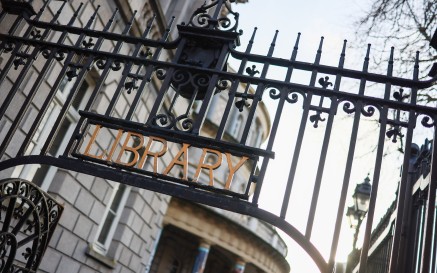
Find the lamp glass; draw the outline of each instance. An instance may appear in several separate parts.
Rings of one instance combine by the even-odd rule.
[[[358,226],[359,218],[357,213],[356,212],[355,208],[352,206],[353,207],[348,207],[348,209],[346,213],[346,215],[348,218],[349,224],[351,228],[356,228]]]
[[[357,193],[355,196],[356,200],[355,202],[357,211],[362,212],[364,213],[368,211],[369,206],[370,196],[369,194]]]

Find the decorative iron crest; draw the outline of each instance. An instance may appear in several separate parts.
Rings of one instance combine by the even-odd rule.
[[[0,272],[33,272],[37,270],[47,246],[62,213],[63,207],[56,201],[32,183],[24,180],[16,178],[17,179],[6,179],[0,181],[0,225],[1,229],[0,238]]]

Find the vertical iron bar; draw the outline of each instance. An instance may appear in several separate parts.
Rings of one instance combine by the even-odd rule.
[[[229,96],[227,104],[220,123],[216,137],[217,140],[221,140],[223,136],[225,128],[235,97],[235,95],[237,91],[240,84],[240,79],[236,78],[233,83],[229,92]],[[252,34],[251,38],[249,41],[245,51],[246,54],[250,53],[252,48],[257,30],[257,28],[255,27]],[[247,62],[247,58],[245,58],[241,61],[239,69],[237,73],[238,75],[242,75],[244,73],[244,69],[246,66]]]
[[[36,57],[40,50],[34,47],[33,53],[29,56],[27,56],[27,60],[22,69],[18,77],[14,82],[13,87],[9,90],[7,95],[0,108],[0,117],[3,117],[7,109],[16,93],[24,78],[27,74],[27,72],[31,67]],[[22,42],[16,44],[14,49],[7,63],[4,68],[0,73],[0,82],[3,82],[7,74],[11,68],[17,55],[21,49]],[[30,25],[23,36],[24,38],[28,38],[31,34],[34,28]],[[34,20],[38,21],[40,18],[44,9],[48,2],[46,2],[37,15]],[[0,151],[0,158],[3,154]]]
[[[275,115],[273,123],[271,127],[271,131],[270,135],[266,149],[268,151],[272,151],[275,139],[279,125],[284,105],[286,99],[290,92],[291,91],[284,88],[280,91],[279,89],[280,95],[278,106]],[[268,165],[270,159],[268,157],[264,157],[260,172],[258,176],[257,183],[252,200],[252,204],[258,204],[258,202],[261,191],[264,178]],[[296,60],[301,33],[298,33],[296,40],[290,60],[294,61]],[[292,74],[294,67],[290,65],[287,70],[286,79],[285,77],[285,82],[290,82]]]
[[[111,58],[106,60],[106,62],[102,72],[100,75],[99,79],[96,83],[91,95],[83,111],[90,111],[96,99],[98,94],[102,87],[114,63],[114,59]],[[68,156],[71,151],[72,145],[74,144],[75,136],[79,134],[83,124],[86,118],[80,117],[80,118],[72,135],[73,137],[69,141],[64,152],[64,156]],[[130,30],[135,18],[136,10],[132,16],[128,23],[123,30],[122,35],[126,35]],[[123,45],[123,41],[118,41],[113,50],[112,53],[119,53]],[[112,25],[116,15],[119,12],[117,8],[108,22],[108,25]]]
[[[281,208],[280,217],[284,219],[286,215],[288,208],[289,201],[296,171],[298,161],[305,131],[306,126],[310,109],[312,97],[312,92],[308,92],[305,101],[304,99],[303,111],[302,116],[295,147],[291,164],[289,174]],[[317,65],[320,63],[324,38],[321,37],[314,64]],[[314,87],[316,81],[317,75],[317,71],[313,70],[312,72],[309,86]]]
[[[368,253],[370,245],[370,238],[374,215],[380,175],[383,155],[384,145],[384,140],[386,136],[386,131],[388,115],[388,106],[384,104],[380,112],[380,127],[377,151],[376,156],[374,168],[373,182],[372,187],[366,225],[365,230],[364,237],[360,259],[359,273],[367,273],[367,265]],[[387,76],[391,77],[393,70],[393,57],[394,47],[391,48],[390,58],[387,71]],[[389,102],[391,91],[391,83],[387,82],[385,85],[385,89],[384,100]]]
[[[205,96],[203,102],[199,111],[199,116],[194,122],[192,129],[192,134],[198,135],[205,119],[214,94],[219,77],[217,74],[213,74],[210,78]],[[225,64],[226,60],[225,56],[226,56],[229,50],[229,43],[223,46],[218,59],[219,60],[215,66],[215,70],[220,70]]]
[[[146,123],[148,126],[152,125],[152,122],[154,118],[157,114],[159,110],[164,102],[164,99],[167,93],[173,74],[175,70],[173,67],[169,67],[167,71],[166,72],[166,76],[163,82],[153,105]],[[181,54],[186,42],[187,42],[186,39],[182,39],[179,43],[177,50],[173,59],[173,62],[176,62]]]
[[[3,220],[2,227],[1,231],[2,233],[9,232],[10,223],[11,223],[13,217],[14,211],[16,207],[17,198],[15,197],[11,197],[9,202],[5,216]],[[20,187],[12,187],[13,193],[12,191],[11,196],[12,194],[16,196],[18,192],[19,188]]]
[[[220,14],[222,6],[223,6],[223,0],[215,0],[218,1],[217,6],[216,4],[216,8],[212,17],[212,19],[213,19],[217,20]],[[210,24],[210,28],[214,28],[214,24]]]
[[[105,115],[107,116],[111,116],[119,97],[121,92],[123,88],[123,84],[128,76],[130,72],[130,70],[133,64],[133,62],[129,62],[125,64],[120,81],[108,106]],[[156,18],[155,14],[149,22],[146,28],[141,37],[141,39],[146,39],[150,32],[154,22]],[[142,46],[142,44],[138,42],[135,46],[135,47],[131,56],[136,58],[139,53]]]
[[[436,229],[437,231],[436,224],[437,224],[435,214],[436,216],[437,210],[436,212],[436,207],[434,204],[434,221],[433,226],[434,234],[432,243],[432,247],[433,255],[431,255],[432,259],[430,271],[433,272],[437,271],[436,270],[436,264],[437,240],[437,234]]]
[[[48,71],[58,50],[52,49],[48,57],[36,80],[22,105],[17,114],[4,139],[0,146],[0,157],[4,154],[12,138],[19,126],[33,99]],[[27,69],[23,69],[17,81],[12,88],[12,90],[18,89],[25,77],[32,64],[28,64]],[[60,15],[62,10],[67,2],[63,2],[63,3],[53,18],[50,23],[56,22]],[[44,40],[47,38],[51,31],[50,29],[46,29],[42,35],[40,40]],[[32,54],[32,62],[37,59],[36,54],[39,54],[39,49],[34,49],[34,51]],[[63,43],[66,37],[65,31],[58,40],[58,44]]]
[[[310,240],[315,216],[318,200],[323,174],[329,145],[334,119],[337,109],[338,104],[337,97],[333,96],[331,99],[331,105],[328,118],[323,142],[317,170],[315,183],[311,200],[311,203],[306,228],[305,237]]]
[[[149,64],[146,68],[145,76],[143,78],[135,96],[135,97],[125,118],[127,120],[131,120],[134,113],[137,107],[142,94],[146,86],[153,74],[154,70],[154,66]],[[169,38],[171,29],[175,19],[173,16],[166,30],[166,31],[160,41],[165,42]],[[162,46],[155,48],[155,52],[152,59],[157,61],[161,53],[163,47]]]
[[[23,20],[24,19],[23,16],[17,16],[11,27],[8,32],[9,35],[12,35],[16,31]],[[30,25],[24,34],[23,37],[28,38],[28,37],[30,33],[33,28]],[[6,44],[6,41],[2,41],[2,42],[0,45],[0,54],[3,53],[5,42]],[[17,51],[13,51],[11,54],[11,59],[16,52]],[[2,10],[3,14],[4,12],[3,19],[6,14],[7,13],[3,11],[5,10]],[[20,45],[20,46],[17,47],[21,47],[21,41],[20,43],[16,43]],[[0,82],[2,82],[2,77],[0,77]]]
[[[82,83],[88,70],[91,66],[94,60],[94,55],[89,55],[79,69],[80,69],[80,73],[77,76],[75,82],[66,99],[54,124],[55,124],[48,135],[47,140],[44,144],[40,154],[45,156],[49,151],[54,141],[55,137],[58,133],[61,125],[72,102],[76,95],[78,90]],[[99,37],[96,42],[92,50],[94,52],[98,51],[104,41],[104,37]],[[108,22],[102,32],[107,32],[111,26],[112,22]],[[93,21],[97,15],[100,5],[96,9],[96,10],[91,17]]]
[[[413,131],[416,125],[416,116],[414,111],[409,111],[409,118],[407,135],[407,139],[405,145],[405,152],[402,173],[401,181],[399,189],[397,204],[397,210],[391,259],[390,262],[390,273],[401,273],[405,268],[400,264],[405,262],[402,258],[406,253],[407,236],[405,236],[407,227],[411,225],[409,220],[411,212],[412,188],[414,183],[413,179],[409,179],[409,173],[408,175],[410,160]],[[410,104],[414,106],[417,102],[417,88],[413,88],[412,91]],[[416,80],[418,77],[418,55],[416,55],[416,62],[413,76]]]
[[[420,272],[424,273],[428,273],[430,270],[431,256],[432,250],[433,229],[433,225],[435,221],[435,214],[437,179],[437,135],[435,121],[436,117],[434,115],[434,137],[432,147],[431,169],[430,171],[431,177],[429,181],[428,196],[426,206],[426,213],[425,224],[424,239],[422,258],[422,267]],[[418,68],[419,54],[417,51],[416,56],[416,62],[413,79],[418,79]],[[418,93],[416,88],[412,91]]]
[[[264,84],[260,83],[257,87],[254,97],[252,101],[252,105],[250,107],[250,111],[246,120],[246,124],[244,129],[242,135],[240,142],[241,144],[245,144],[248,136],[257,107],[258,104],[262,97],[264,90]],[[279,32],[280,31],[276,30],[274,37],[272,41],[268,52],[267,57],[271,57],[273,54],[277,37]],[[261,73],[260,78],[263,79],[266,77],[270,64],[269,62],[264,62],[263,66],[263,70]]]
[[[328,268],[332,268],[335,264],[335,258],[338,246],[338,242],[340,235],[341,227],[345,209],[345,205],[347,196],[354,156],[360,120],[362,106],[362,102],[356,102],[355,107],[355,111],[354,118],[351,131],[351,135],[346,163],[338,208],[334,231],[333,237],[328,264]],[[362,71],[366,73],[368,69],[370,53],[370,45],[369,43],[363,65]],[[360,95],[364,95],[366,81],[365,77],[360,80],[360,84],[358,94]],[[338,86],[336,82],[334,89]],[[346,45],[346,41],[344,41],[344,45]]]
[[[27,134],[25,139],[18,152],[18,155],[23,155],[26,151],[38,128],[45,114],[57,91],[57,89],[63,79],[66,72],[75,54],[74,52],[69,52],[65,59],[64,64],[57,78],[39,111],[36,118]],[[78,16],[79,12],[83,6],[82,2],[72,16],[67,26],[72,26]],[[79,47],[84,39],[86,34],[80,34],[75,44],[75,47]],[[93,17],[91,17],[84,29],[89,29],[93,21]],[[68,35],[67,31],[64,31],[63,34]]]
[[[310,239],[316,211],[321,184],[323,176],[324,169],[331,136],[334,119],[337,112],[338,103],[336,95],[331,98],[330,112],[328,118],[323,142],[317,170],[315,183],[312,197],[305,235],[306,238]],[[343,47],[341,53],[338,67],[342,69],[344,65],[345,57],[346,41],[344,41]],[[334,90],[339,91],[341,80],[341,75],[336,75]],[[320,106],[323,107],[322,103]],[[321,100],[324,98],[322,96]]]

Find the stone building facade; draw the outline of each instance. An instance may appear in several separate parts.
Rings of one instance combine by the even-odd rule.
[[[270,225],[249,217],[194,204],[142,189],[132,187],[96,177],[43,165],[33,164],[0,171],[0,178],[18,177],[34,182],[64,206],[64,213],[47,249],[39,272],[83,273],[88,272],[151,272],[167,273],[198,272],[196,267],[206,266],[204,273],[225,270],[229,272],[265,272],[280,273],[289,271],[289,266],[285,259],[287,250],[284,242]],[[148,36],[156,40],[168,34],[169,41],[177,38],[177,28],[167,33],[167,27],[175,14],[175,25],[188,20],[192,11],[201,5],[203,1],[152,0],[130,1],[84,1],[83,6],[77,1],[65,2],[52,0],[40,20],[49,21],[56,17],[56,13],[63,4],[62,16],[56,19],[61,24],[67,25],[76,12],[77,18],[73,26],[104,30],[115,10],[120,9],[110,28],[113,33],[124,33],[131,17],[137,12],[129,31],[140,35],[150,28]],[[101,90],[91,110],[98,112],[110,107],[113,93],[117,88],[120,79],[111,75],[102,83],[98,82],[100,70],[93,64],[83,81],[77,82],[68,76],[59,76],[63,65],[59,62],[54,62],[39,89],[43,92],[47,92],[60,81],[55,99],[51,102],[25,154],[39,154],[53,124],[55,115],[62,109],[71,89],[78,85],[79,95],[74,100],[63,122],[61,131],[57,132],[49,152],[57,156],[66,147],[68,140],[65,136],[70,134],[80,118],[79,112],[97,87]],[[269,132],[270,122],[267,110],[264,105],[263,115],[258,116],[247,141],[251,146],[259,147]],[[26,116],[14,136],[17,141],[26,137],[33,118],[39,114],[47,94],[41,93],[28,109]],[[153,103],[160,82],[152,80],[131,120],[141,122]],[[226,136],[231,140],[241,134],[243,121],[247,112],[234,108],[226,128]],[[42,64],[36,62],[20,86],[19,97],[24,100],[42,70]],[[206,122],[209,126],[201,134],[208,135],[217,128],[217,121],[225,106],[217,98],[210,109]],[[123,117],[132,103],[133,96],[123,91],[111,110],[114,117]],[[0,142],[4,138],[18,108],[11,104],[0,122]],[[243,182],[250,174],[250,170],[244,167],[233,179],[232,187],[237,191],[244,191]],[[170,146],[167,153],[158,159],[163,166],[172,159],[181,147],[177,144]],[[110,137],[97,143],[100,150],[109,149],[111,142],[116,136],[109,133]],[[228,174],[219,171],[214,174],[215,184],[224,185]],[[13,18],[4,18],[0,32],[6,32],[13,28]],[[20,147],[11,144],[1,161],[13,157]],[[13,74],[2,83],[1,88],[9,88],[15,83]],[[101,48],[110,51],[116,49],[116,44],[103,44]],[[170,59],[172,52],[163,50],[160,59]],[[43,5],[43,1],[33,1],[37,11]],[[145,168],[153,168],[153,160],[146,160]],[[202,172],[199,177],[208,182],[208,172]],[[192,178],[196,169],[192,165],[187,176]],[[133,48],[121,47],[120,52],[130,52]],[[199,157],[201,150],[195,150],[192,155]],[[65,43],[74,44],[75,40],[67,38]],[[97,9],[95,20],[89,20]],[[60,38],[54,35],[48,39],[54,40]],[[6,64],[0,59],[0,68]],[[194,104],[192,114],[197,111]],[[133,155],[125,154],[126,158]]]

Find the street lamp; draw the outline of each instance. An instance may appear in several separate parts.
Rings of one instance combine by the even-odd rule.
[[[368,210],[371,192],[371,186],[369,177],[367,176],[361,184],[357,184],[353,195],[354,205],[349,207],[348,208],[346,214],[349,220],[350,227],[354,229],[353,250],[356,250],[356,244],[360,227],[363,220]]]

